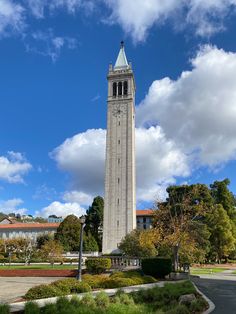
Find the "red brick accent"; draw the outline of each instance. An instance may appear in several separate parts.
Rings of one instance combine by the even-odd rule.
[[[77,273],[77,270],[49,270],[51,269],[43,270],[37,269],[27,270],[21,269],[19,270],[0,270],[0,277],[75,277]]]

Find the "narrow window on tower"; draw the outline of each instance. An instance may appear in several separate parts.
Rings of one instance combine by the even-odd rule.
[[[120,158],[118,158],[118,166],[120,163]]]
[[[119,127],[120,125],[120,120],[118,123]]]
[[[119,197],[117,200],[117,204],[119,205]]]
[[[113,96],[115,97],[117,94],[117,84],[115,81],[113,84]]]
[[[118,178],[118,185],[120,182],[120,178]]]
[[[122,82],[119,82],[118,85],[118,95],[121,96],[122,94]]]
[[[118,144],[120,144],[120,140],[118,140]]]
[[[124,81],[124,95],[127,95],[128,93],[128,82],[126,81]]]
[[[119,227],[119,219],[117,222],[117,227]]]

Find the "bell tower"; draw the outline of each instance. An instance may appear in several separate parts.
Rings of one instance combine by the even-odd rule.
[[[135,175],[135,86],[134,75],[132,70],[131,63],[128,64],[124,48],[124,44],[122,41],[120,49],[114,68],[110,63],[107,79],[108,79],[108,84],[107,132],[106,143],[105,189],[104,215],[103,230],[103,253],[113,253],[118,251],[118,246],[123,237],[136,227],[136,199],[135,188],[136,184]]]

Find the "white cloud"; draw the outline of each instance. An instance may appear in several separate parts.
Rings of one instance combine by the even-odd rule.
[[[153,200],[156,196],[163,195],[163,186],[175,182],[175,176],[189,176],[188,160],[184,154],[180,151],[172,141],[166,139],[161,129],[157,126],[146,130],[141,128],[136,130],[137,164],[137,200]],[[61,169],[68,172],[72,175],[73,185],[78,192],[73,192],[65,194],[64,199],[67,201],[76,201],[83,205],[83,198],[87,199],[87,204],[91,204],[92,197],[99,194],[103,194],[104,188],[104,172],[105,150],[105,138],[106,134],[105,130],[98,130],[89,130],[83,133],[78,134],[71,138],[66,140],[63,144],[56,148],[52,154],[58,165]],[[88,194],[91,198],[86,198]]]
[[[57,161],[59,168],[70,173],[72,175],[73,185],[76,190],[85,192],[83,193],[94,195],[102,193],[103,189],[103,185],[101,185],[101,180],[104,176],[105,141],[105,130],[99,129],[98,130],[92,129],[82,133],[78,134],[68,139],[61,145],[55,149],[51,156]]]
[[[6,36],[13,32],[14,33],[18,33],[22,32],[25,26],[25,23],[24,10],[23,6],[19,4],[14,1],[8,0],[1,0],[0,3],[0,36]]]
[[[26,173],[27,174],[32,167],[31,165],[24,157],[21,153],[9,152],[8,152],[7,156],[0,156],[0,180],[2,180],[6,181],[10,183],[22,183],[24,182],[23,177]]]
[[[193,70],[183,72],[177,80],[173,81],[168,78],[153,82],[146,97],[137,109],[137,117],[138,125],[159,124],[167,138],[176,143],[179,148],[187,154],[191,154],[198,164],[214,166],[236,158],[236,92],[236,54],[209,46],[206,46],[201,48],[196,57],[191,60]]]
[[[5,201],[0,201],[0,212],[3,212],[5,214],[14,213],[18,214],[18,213],[22,215],[22,214],[26,214],[27,210],[28,209],[19,207],[23,202],[23,200],[19,198],[16,198]]]
[[[58,201],[54,201],[49,205],[46,207],[45,207],[36,213],[38,215],[46,218],[50,215],[54,214],[58,216],[66,217],[68,215],[73,214],[79,217],[84,214],[86,213],[85,209],[75,202],[62,203]]]
[[[93,200],[92,196],[83,192],[74,190],[72,191],[68,191],[64,193],[63,197],[64,201],[69,202],[75,203],[75,202],[79,204],[84,206],[87,205],[87,206],[91,205]]]
[[[234,13],[236,2],[235,0],[152,0],[138,0],[134,1],[120,0],[104,0],[105,2],[112,12],[109,18],[110,22],[120,24],[124,31],[132,36],[135,41],[143,41],[147,35],[150,28],[155,25],[161,26],[163,24],[170,21],[173,23],[175,29],[192,28],[197,35],[204,36],[209,36],[224,29],[224,18],[230,15],[230,13]]]
[[[77,41],[75,38],[67,37],[63,37],[54,35],[54,33],[52,29],[48,29],[47,31],[40,31],[34,32],[26,37],[25,36],[25,40],[24,40],[27,52],[31,52],[42,55],[43,56],[47,56],[51,58],[54,63],[57,60],[60,55],[63,48],[71,49],[75,49],[77,46]]]

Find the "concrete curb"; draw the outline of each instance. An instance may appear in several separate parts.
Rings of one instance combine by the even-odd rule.
[[[205,299],[209,306],[209,308],[205,311],[201,314],[208,314],[212,312],[215,308],[215,304],[204,294],[200,291],[196,285],[192,282],[192,283],[194,286],[197,292]]]
[[[154,283],[138,285],[119,288],[111,289],[107,289],[89,292],[90,293],[94,296],[100,292],[103,291],[109,295],[110,296],[114,295],[118,290],[122,289],[125,293],[129,293],[141,290],[142,289],[148,289],[153,288],[157,286],[162,287],[167,283],[175,284],[186,280],[179,280],[177,281],[162,281]],[[9,304],[10,308],[10,312],[12,313],[16,312],[23,311],[26,303],[28,302],[26,301],[22,302],[18,302]],[[33,302],[37,303],[39,307],[42,307],[49,303],[56,303],[57,299],[61,297],[53,297],[51,298],[47,298],[43,299],[33,300]],[[73,296],[78,296],[76,297],[81,298],[85,295],[89,293],[88,292],[84,293],[64,296],[70,300]]]

